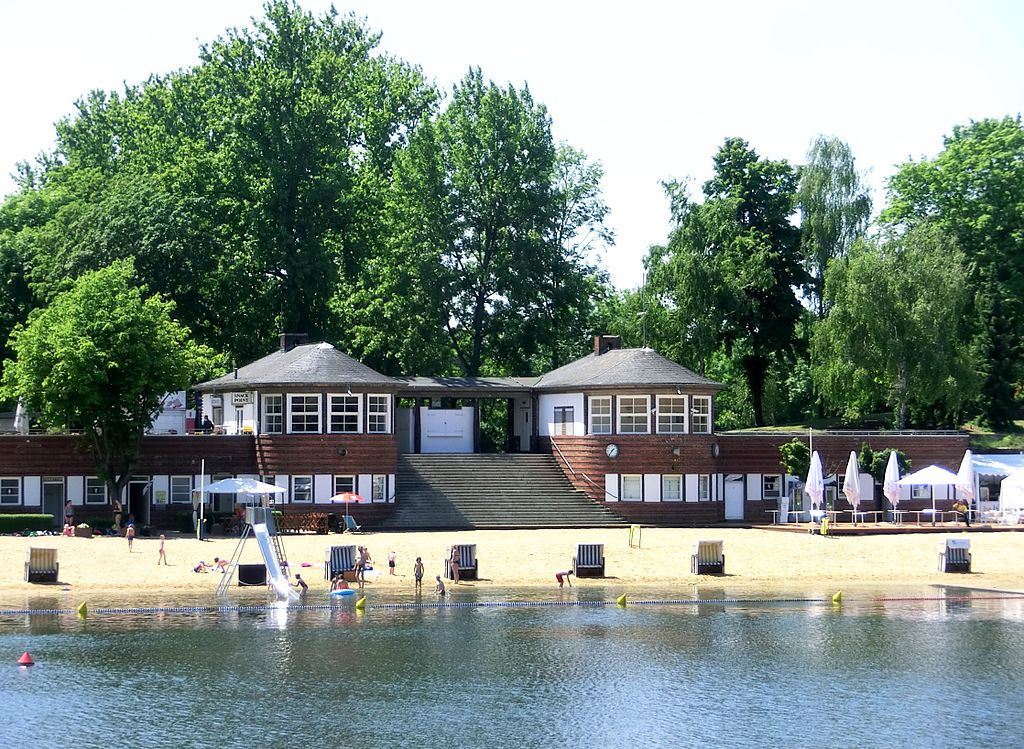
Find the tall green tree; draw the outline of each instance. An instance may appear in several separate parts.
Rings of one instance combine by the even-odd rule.
[[[972,351],[962,315],[967,302],[965,260],[955,241],[936,226],[921,225],[904,234],[857,243],[847,258],[832,262],[826,275],[826,299],[832,308],[827,318],[819,322],[812,337],[812,362],[814,381],[828,404],[854,418],[883,403],[893,409],[896,428],[906,429],[912,408],[925,409],[941,402],[947,414],[954,414],[977,393],[977,379],[972,363]]]
[[[934,158],[904,164],[888,183],[889,203],[881,218],[894,226],[911,227],[923,223],[935,223],[956,239],[965,256],[970,294],[967,310],[983,357],[979,362],[985,378],[979,401],[982,421],[997,429],[1011,427],[1014,410],[1014,384],[1020,381],[1024,354],[1019,342],[1024,339],[1024,203],[1024,128],[1020,116],[988,119],[953,128],[952,134],[945,139],[943,151]]]
[[[845,255],[854,241],[866,231],[871,210],[871,199],[858,174],[852,152],[847,144],[834,137],[818,136],[812,143],[807,155],[807,163],[799,169],[798,203],[800,211],[801,240],[804,263],[809,279],[809,291],[819,319],[826,314],[823,292],[825,271],[830,260]]]
[[[151,427],[165,395],[212,376],[218,363],[210,349],[193,343],[188,329],[173,320],[174,306],[137,285],[131,260],[117,260],[107,268],[81,275],[70,290],[57,296],[49,306],[33,311],[27,325],[15,328],[9,344],[17,358],[4,361],[2,392],[4,398],[23,398],[29,410],[38,414],[37,421],[47,428],[80,431],[95,459],[98,473],[106,481],[112,496],[119,496],[131,476],[145,431]]]
[[[715,156],[715,176],[704,185],[705,202],[698,204],[688,201],[679,185],[668,185],[676,225],[665,247],[653,249],[649,261],[653,289],[664,296],[681,321],[680,329],[704,341],[720,341],[728,357],[738,357],[749,392],[754,423],[765,424],[764,395],[770,368],[774,360],[792,351],[796,325],[803,312],[796,292],[806,279],[801,260],[799,230],[789,221],[795,205],[796,175],[786,161],[763,160],[740,138],[729,138]]]

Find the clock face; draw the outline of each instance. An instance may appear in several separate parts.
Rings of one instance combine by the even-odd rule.
[[[605,449],[606,455],[610,458],[614,458],[618,456],[619,450],[618,446],[613,443],[607,445]]]

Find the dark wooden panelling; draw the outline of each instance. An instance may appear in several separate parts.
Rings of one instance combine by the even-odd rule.
[[[609,502],[604,505],[610,510],[629,522],[649,525],[690,527],[714,524],[724,522],[724,504],[719,502],[702,502],[698,503],[686,502]]]
[[[393,474],[397,472],[397,443],[394,435],[258,435],[255,441],[256,460],[259,475],[298,474]]]

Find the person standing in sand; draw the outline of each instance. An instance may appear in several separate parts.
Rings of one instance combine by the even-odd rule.
[[[73,519],[73,505],[72,500],[68,499],[65,504],[64,508],[65,524],[74,526]]]
[[[158,565],[162,562],[164,565],[168,565],[168,563],[165,548],[165,544],[166,538],[164,534],[161,534],[160,537]]]
[[[115,499],[113,507],[113,517],[115,530],[117,535],[121,535],[123,511],[120,500]]]
[[[130,520],[126,528],[125,535],[127,540],[129,553],[132,553],[133,549],[133,543],[136,533],[134,522]]]
[[[393,576],[395,575],[396,559],[396,553],[392,550],[388,555],[389,575]]]
[[[422,580],[424,573],[424,566],[421,557],[417,557],[414,566],[414,571],[415,587],[418,591],[422,589]]]
[[[454,584],[459,584],[459,550],[457,545],[453,545],[451,548],[451,555],[449,560],[450,574]]]

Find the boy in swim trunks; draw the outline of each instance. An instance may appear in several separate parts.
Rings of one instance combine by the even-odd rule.
[[[562,588],[564,582],[568,582],[570,587],[572,587],[571,580],[569,579],[573,572],[571,569],[566,571],[558,572],[555,573],[555,578],[558,583],[558,587]]]
[[[421,557],[417,557],[414,567],[415,588],[419,590],[422,588],[422,580],[424,572],[424,566],[422,562]]]

